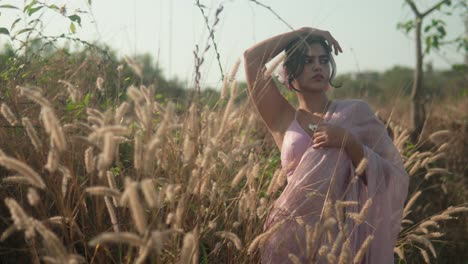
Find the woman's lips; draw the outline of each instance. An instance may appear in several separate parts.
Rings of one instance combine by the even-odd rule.
[[[317,76],[313,76],[312,78],[317,81],[321,81],[325,78],[321,75],[315,75]]]

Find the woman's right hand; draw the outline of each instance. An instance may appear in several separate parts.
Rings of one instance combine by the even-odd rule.
[[[338,55],[338,52],[342,53],[343,52],[341,47],[334,37],[331,35],[329,31],[326,31],[309,27],[303,27],[296,31],[297,32],[303,37],[311,36],[312,35],[321,37],[325,39],[331,49],[335,51],[335,55]]]

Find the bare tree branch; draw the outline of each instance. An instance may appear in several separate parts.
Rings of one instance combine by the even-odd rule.
[[[441,1],[433,6],[433,7],[429,9],[421,15],[423,17],[427,15],[437,9],[442,5],[445,3],[446,3],[450,2],[447,0],[443,0]]]
[[[294,28],[289,24],[274,11],[270,6],[266,6],[265,4],[261,3],[256,0],[250,0],[250,1],[267,9],[272,13],[281,21],[292,30],[294,30]]]

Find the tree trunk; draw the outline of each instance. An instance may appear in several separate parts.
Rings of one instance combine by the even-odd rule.
[[[422,18],[418,16],[415,20],[416,24],[415,32],[416,36],[416,68],[414,74],[414,81],[412,89],[411,98],[411,131],[412,129],[411,137],[415,141],[422,131],[426,115],[424,107],[424,100],[422,92],[423,82],[423,74],[422,63],[423,59],[421,38]]]

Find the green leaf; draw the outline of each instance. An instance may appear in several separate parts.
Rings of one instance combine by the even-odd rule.
[[[38,6],[40,7],[36,7],[32,8],[32,7],[28,9],[28,15],[30,16],[32,15],[44,7],[45,6]]]
[[[0,27],[0,34],[10,35],[8,29],[4,28],[5,27]]]
[[[13,30],[17,23],[21,21],[21,18],[19,18],[15,20],[12,24],[10,28],[10,30]]]
[[[81,26],[81,17],[75,14],[75,15],[68,16],[68,17],[71,21],[76,22]]]
[[[73,22],[71,22],[70,25],[70,29],[73,34],[77,33],[76,32],[76,28]]]
[[[29,32],[35,29],[33,28],[25,28],[21,30],[16,33],[15,36],[19,35],[26,32]]]
[[[52,4],[52,5],[47,6],[51,9],[55,10],[59,10],[60,8],[56,5]]]
[[[5,4],[7,5],[0,5],[0,8],[11,9],[20,9],[18,7],[11,5]]]

